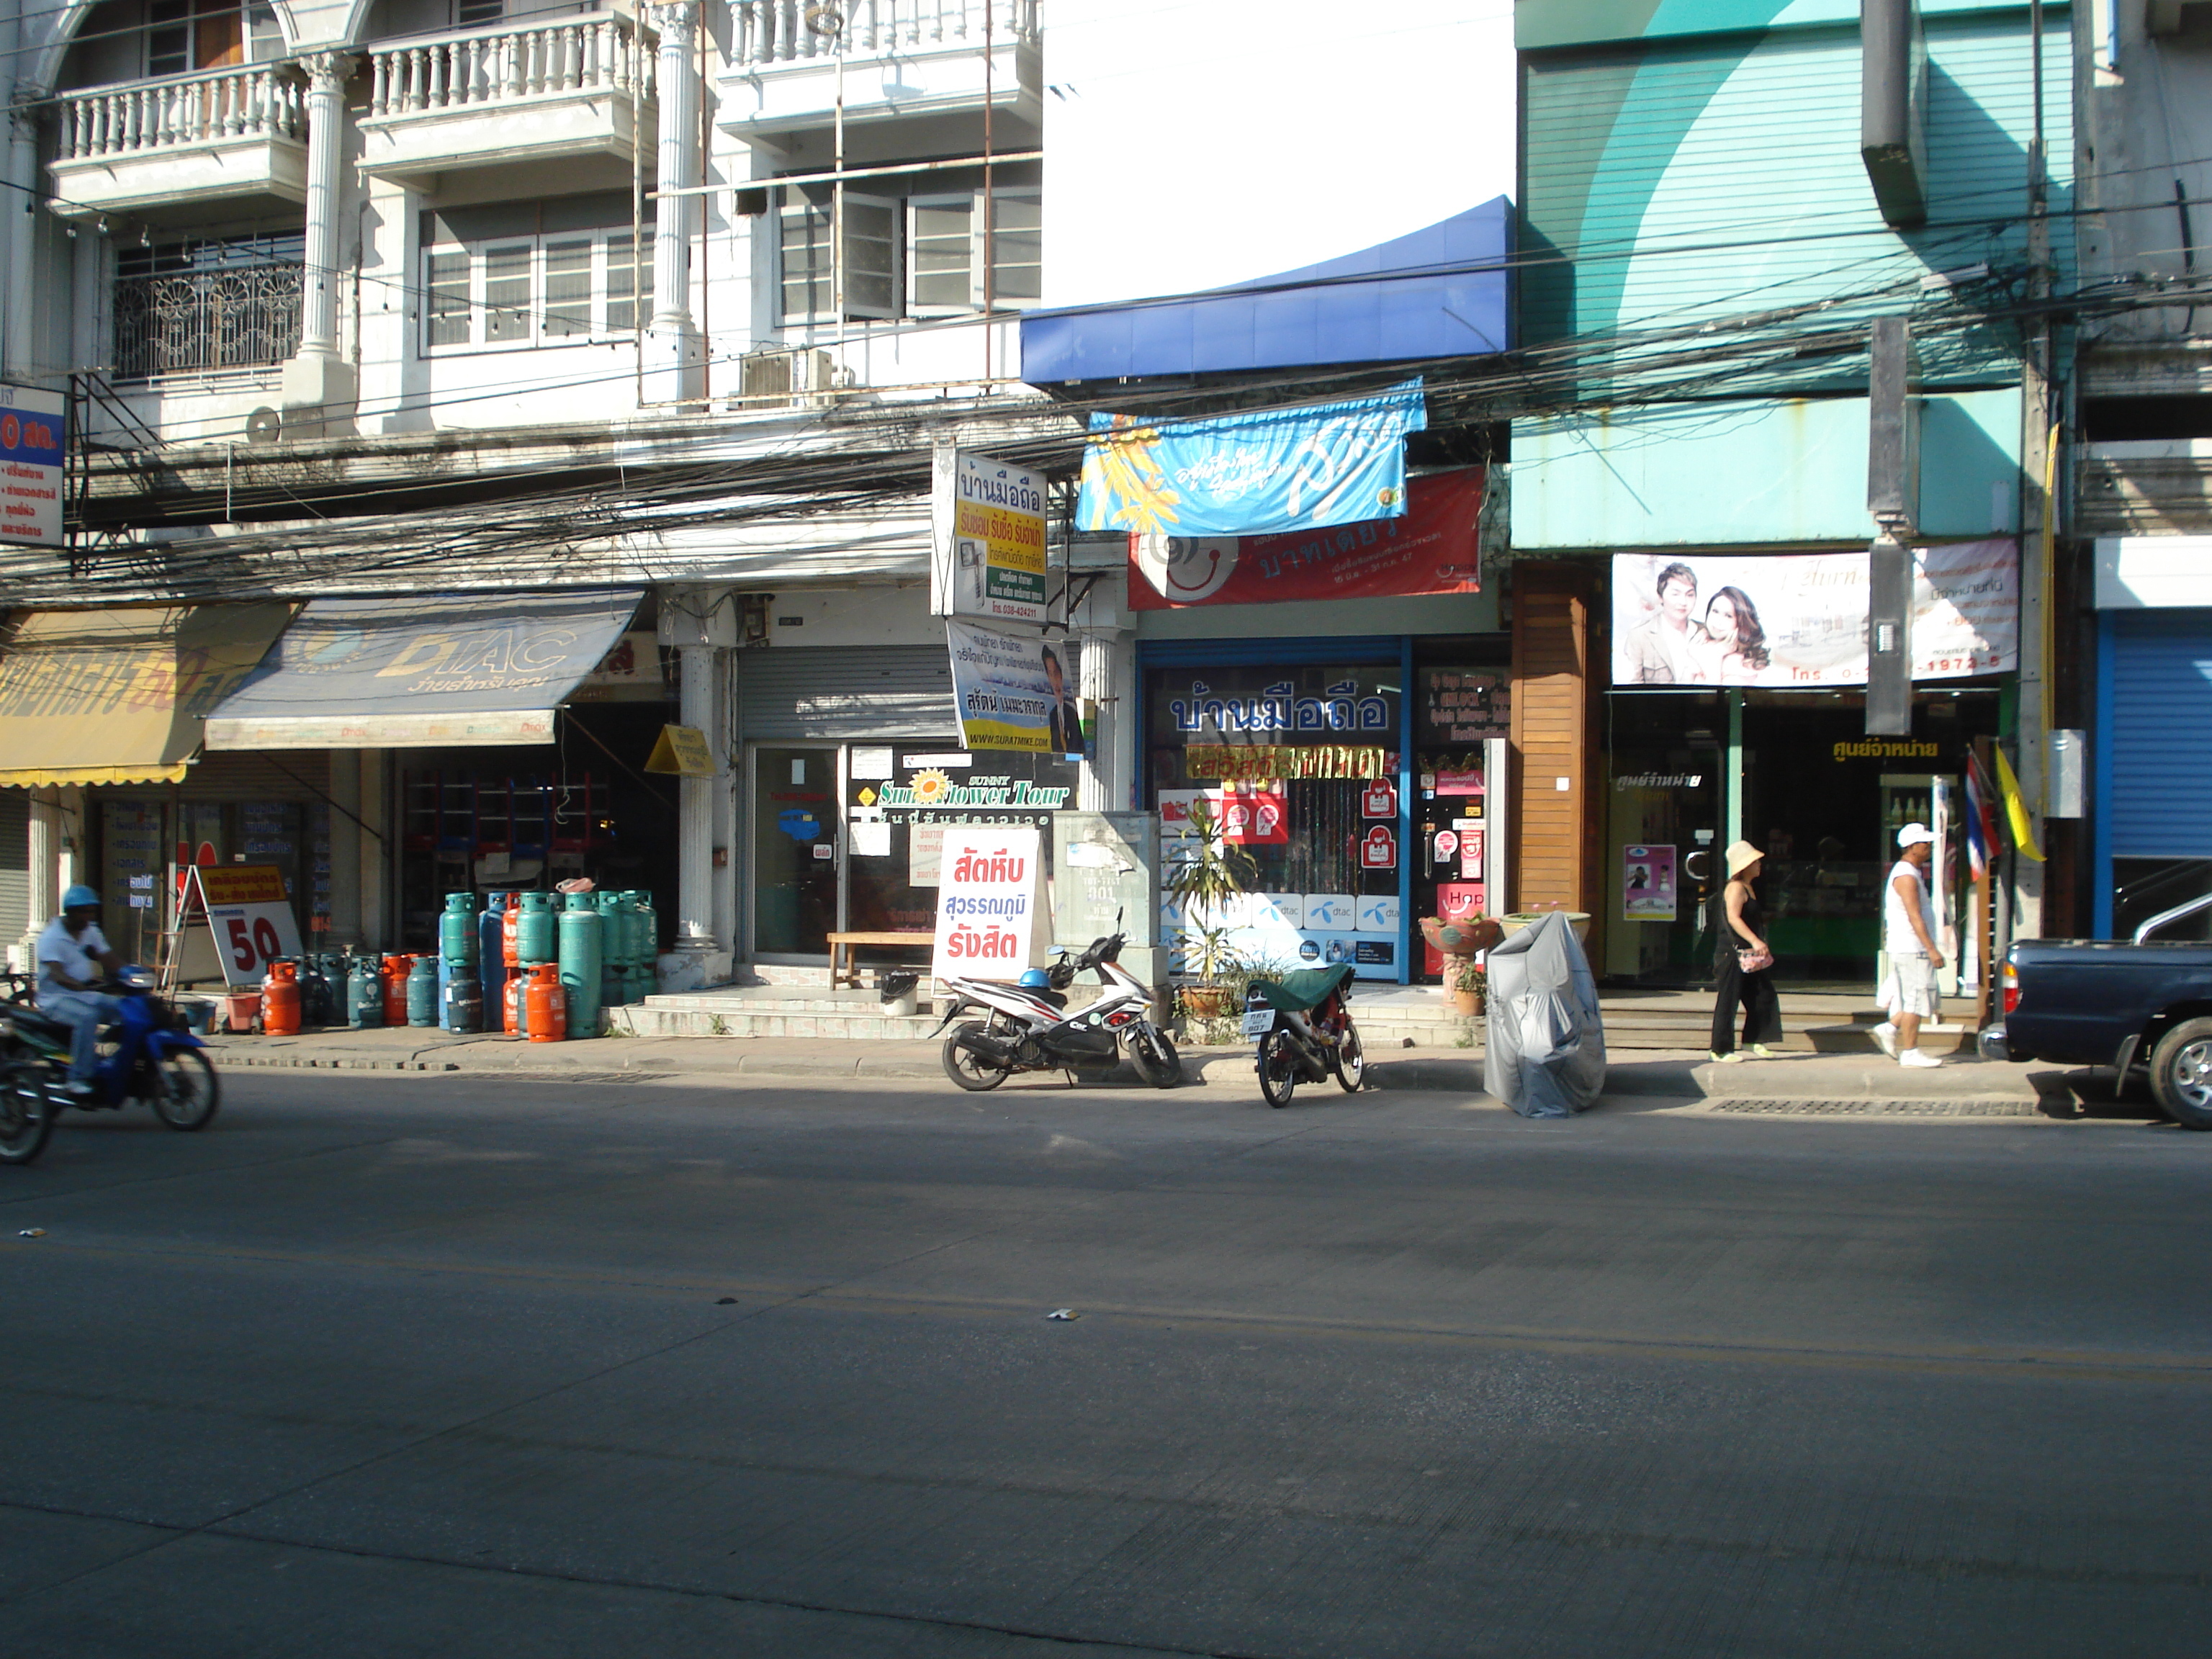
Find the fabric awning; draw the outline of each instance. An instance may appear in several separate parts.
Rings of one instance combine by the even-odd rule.
[[[1496,354],[1509,347],[1509,268],[1513,220],[1511,202],[1500,197],[1421,230],[1317,264],[1221,289],[1118,303],[1030,311],[1021,319],[1022,379],[1033,385],[1359,362],[1402,362]]]
[[[643,595],[638,589],[588,589],[555,594],[450,594],[310,601],[257,672],[207,719],[206,740],[210,750],[450,746],[552,743],[555,710],[617,643]]]
[[[255,603],[179,607],[38,611],[23,615],[0,644],[0,787],[180,781],[202,741],[204,717],[251,676],[294,611],[289,603]]]

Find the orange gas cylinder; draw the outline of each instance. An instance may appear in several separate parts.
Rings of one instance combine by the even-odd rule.
[[[525,1035],[525,999],[529,981],[526,974],[517,971],[511,975],[502,989],[501,999],[502,1006],[502,1027],[506,1035],[512,1036]]]
[[[512,977],[520,964],[519,941],[519,926],[520,915],[520,893],[509,893],[507,907],[503,913],[501,926],[503,961]]]
[[[298,979],[298,963],[289,961],[277,961],[270,963],[260,996],[261,1028],[265,1035],[295,1035],[301,1030],[301,992]]]
[[[413,965],[413,957],[403,954],[386,954],[380,961],[385,1024],[388,1027],[403,1027],[407,1024],[406,983]]]
[[[565,1041],[566,1035],[566,994],[560,981],[558,963],[546,963],[531,969],[526,991],[526,1017],[528,1038],[533,1042]]]

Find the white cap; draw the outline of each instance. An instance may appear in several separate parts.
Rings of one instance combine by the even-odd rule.
[[[1933,842],[1935,838],[1931,830],[1924,824],[1916,821],[1906,824],[1897,832],[1896,842],[1900,851],[1918,843]]]

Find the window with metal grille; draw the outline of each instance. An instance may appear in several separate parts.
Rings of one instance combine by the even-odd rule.
[[[128,379],[282,362],[295,354],[300,339],[304,235],[288,234],[181,241],[118,251],[113,310],[115,358],[118,377]]]

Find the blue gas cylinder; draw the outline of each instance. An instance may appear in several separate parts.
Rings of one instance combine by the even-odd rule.
[[[419,956],[414,958],[406,982],[406,1006],[409,1027],[434,1029],[439,1023],[439,978],[437,963],[429,957]]]
[[[527,967],[554,962],[558,958],[555,921],[548,902],[550,895],[535,890],[520,893],[521,915],[517,927],[517,942],[520,965]]]
[[[602,918],[602,955],[605,962],[618,970],[630,957],[630,943],[623,893],[604,890],[598,895],[598,907]]]
[[[453,1034],[475,1034],[481,1030],[483,1009],[481,986],[477,980],[465,976],[449,980],[443,994],[441,1003],[443,1029]]]
[[[503,939],[504,912],[509,895],[496,891],[487,894],[485,905],[477,918],[478,951],[477,961],[483,1008],[495,1011],[500,1006],[499,998],[506,980]]]
[[[445,908],[440,917],[440,960],[457,965],[473,966],[479,960],[480,944],[477,919],[474,912],[474,898],[471,893],[458,892],[447,895]]]
[[[649,969],[655,963],[659,950],[657,912],[651,891],[640,891],[635,895],[639,915],[638,923],[640,939],[637,958]]]
[[[348,1026],[356,1029],[377,1029],[384,1025],[384,988],[377,957],[372,955],[357,955],[351,959],[346,980],[345,1000]]]
[[[566,997],[567,1036],[571,1039],[597,1036],[602,971],[602,920],[597,910],[579,904],[562,910],[558,918],[559,977]]]

